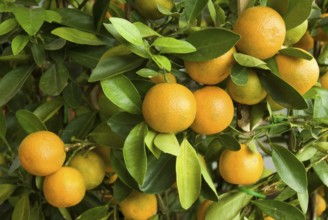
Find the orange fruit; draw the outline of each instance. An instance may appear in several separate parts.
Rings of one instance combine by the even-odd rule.
[[[275,58],[277,63],[278,68],[279,76],[290,85],[294,87],[300,94],[304,94],[313,87],[318,80],[319,76],[319,67],[317,62],[313,57],[311,60],[307,60],[293,57],[285,55],[278,54]]]
[[[305,21],[295,27],[290,29],[286,31],[286,35],[285,39],[284,44],[288,46],[292,45],[299,41],[306,32],[308,27],[308,20],[305,20]]]
[[[196,112],[196,102],[193,93],[186,87],[182,85],[174,83],[160,83],[152,87],[146,94],[143,101],[142,106],[142,112],[145,120],[150,127],[156,131],[164,133],[174,133],[182,131],[188,128],[193,122],[195,118]]]
[[[60,169],[64,162],[66,157],[65,147],[63,141],[54,133],[47,131],[37,131],[26,136],[20,144],[18,152],[19,159],[22,166],[25,170],[31,174],[39,176],[45,176],[53,173]]]
[[[87,190],[90,190],[95,188],[101,184],[105,176],[105,164],[101,157],[97,154],[96,153],[91,151],[85,152],[80,151],[75,155],[73,157],[70,161],[69,164],[70,167],[73,167],[80,171],[82,175],[85,182],[85,186]]]
[[[55,207],[68,207],[73,206],[79,203],[83,198],[85,194],[86,189],[82,174],[76,169],[72,167],[63,167],[54,173],[49,175],[44,178],[43,187],[43,191],[46,201],[50,204]]]
[[[256,183],[260,178],[262,174],[263,170],[263,158],[259,152],[253,152],[249,149],[247,145],[243,144],[240,144],[240,150],[236,151],[232,151],[227,149],[222,152],[219,159],[219,170],[220,174],[225,181],[233,184],[246,185]]]
[[[105,172],[108,173],[112,173],[114,172],[110,161],[111,148],[110,147],[102,146],[97,146],[94,150],[94,152],[98,154],[101,157],[105,164]]]
[[[266,220],[276,220],[270,216],[267,216],[263,219]]]
[[[320,85],[321,83],[322,88],[328,89],[328,72],[327,72],[323,74],[319,79]]]
[[[164,82],[171,83],[176,83],[177,81],[175,76],[171,73],[166,73],[164,74],[160,74],[151,78],[151,81],[156,84],[161,83],[166,83]]]
[[[197,213],[196,214],[197,220],[205,220],[206,214],[208,207],[214,202],[210,200],[204,200],[197,209]]]
[[[132,191],[129,196],[119,203],[120,210],[124,216],[125,219],[145,220],[148,219],[153,216],[157,213],[157,200],[155,195],[153,194],[147,194],[137,191]]]
[[[246,9],[239,17],[233,26],[233,31],[240,35],[241,39],[237,42],[236,47],[237,51],[253,56],[260,59],[266,59],[271,57],[275,55],[281,48],[285,39],[286,29],[284,21],[280,14],[273,9],[269,7],[258,6]]]
[[[295,47],[296,47],[306,50],[312,50],[314,45],[314,40],[310,34],[309,31],[307,31],[298,42],[293,45]]]
[[[326,209],[326,202],[325,200],[321,195],[317,194],[316,197],[316,203],[315,201],[316,207],[316,214],[317,216],[321,216],[322,214]]]
[[[208,135],[217,133],[222,131],[229,126],[233,118],[234,114],[234,109],[233,102],[227,92],[222,89],[218,87],[212,86],[207,86],[195,91],[194,94],[197,105],[197,110],[195,119],[191,127],[196,133]]]
[[[190,77],[195,81],[204,84],[209,85],[213,85],[218,83],[222,81],[228,77],[231,71],[232,66],[234,62],[233,53],[237,50],[233,47],[224,54],[214,59],[208,61],[198,62],[184,61],[184,64],[187,72]]]
[[[143,17],[154,20],[159,19],[164,17],[164,15],[158,10],[157,5],[159,5],[169,11],[173,8],[174,4],[173,0],[135,0],[135,5],[137,10]]]
[[[249,105],[254,105],[260,102],[266,97],[267,93],[265,89],[263,87],[257,74],[257,73],[252,70],[249,69],[247,75],[248,73],[248,78],[247,83],[243,85],[239,85],[234,83],[230,77],[228,80],[226,86],[226,90],[233,100],[239,103]]]

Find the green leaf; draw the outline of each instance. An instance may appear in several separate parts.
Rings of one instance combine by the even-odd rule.
[[[218,196],[215,185],[214,184],[211,176],[207,169],[205,161],[201,155],[198,155],[198,158],[201,170],[201,174],[207,184],[216,197],[217,199],[218,197]]]
[[[253,57],[249,55],[244,54],[235,52],[234,54],[234,58],[239,65],[247,67],[253,67],[257,68],[264,69],[268,70],[269,69],[264,61],[261,60],[257,58]]]
[[[30,213],[31,209],[28,195],[24,195],[18,200],[14,208],[14,209],[11,220],[29,220],[30,216]]]
[[[61,137],[65,143],[67,143],[71,142],[71,138],[74,137],[81,139],[85,138],[86,136],[92,128],[94,124],[96,117],[96,113],[94,112],[89,112],[81,115],[75,118],[66,126],[61,135]]]
[[[223,134],[219,135],[216,139],[215,137],[215,140],[218,140],[225,149],[228,149],[234,151],[238,151],[240,148],[240,144],[233,136],[225,134]]]
[[[252,203],[256,205],[258,207],[265,213],[278,220],[281,219],[281,220],[286,219],[301,220],[305,220],[306,218],[305,217],[299,209],[285,202],[274,200],[260,200],[258,201],[252,201]]]
[[[63,101],[60,97],[56,97],[38,106],[33,112],[33,114],[39,118],[42,122],[44,122],[48,121],[51,117],[55,115],[63,105]]]
[[[167,154],[161,154],[161,155],[158,159],[153,156],[148,157],[147,167],[147,171],[143,184],[139,186],[141,191],[146,192],[144,193],[156,194],[161,193],[172,186],[172,185],[175,181],[176,176],[175,173],[175,157]]]
[[[184,1],[185,7],[185,12],[188,22],[190,22],[192,21],[199,15],[206,5],[208,1],[209,0],[186,0]]]
[[[29,41],[29,36],[25,35],[16,35],[12,41],[12,44],[11,44],[13,55],[17,55],[25,48]]]
[[[51,31],[51,33],[62,38],[66,40],[77,44],[88,45],[95,45],[93,46],[100,45],[104,45],[107,43],[103,41],[94,34],[78,30],[78,29],[66,27],[59,27]]]
[[[188,53],[195,52],[196,50],[196,48],[188,42],[186,41],[180,40],[170,37],[159,37],[153,42],[152,46],[160,47],[159,48],[160,52],[163,53]]]
[[[286,12],[286,13],[283,14],[283,18],[285,22],[286,26],[287,31],[288,30],[300,24],[305,20],[307,19],[310,14],[312,7],[312,0],[289,0],[288,3],[288,8]]]
[[[165,133],[161,133],[157,134],[154,140],[154,142],[155,146],[163,152],[166,153],[177,156],[180,154],[180,146],[175,134]]]
[[[17,186],[12,184],[0,184],[0,204],[1,204],[9,198],[15,190]]]
[[[321,51],[318,58],[317,59],[318,64],[324,65],[328,65],[328,45],[326,44]]]
[[[323,160],[323,161],[318,162],[320,163],[315,163],[313,166],[313,168],[315,172],[322,182],[327,186],[328,186],[328,164],[327,162]]]
[[[67,208],[59,207],[58,210],[60,212],[61,216],[62,217],[66,220],[73,220],[71,216],[69,210],[68,212]]]
[[[127,20],[125,19],[113,17],[112,17],[109,19],[112,24],[116,30],[123,38],[129,42],[134,45],[138,45],[143,46],[143,41],[142,36],[137,27],[133,24]]]
[[[300,204],[300,206],[304,214],[306,214],[308,210],[309,202],[309,193],[307,189],[305,193],[297,193],[298,200]]]
[[[85,220],[104,219],[104,218],[109,216],[110,212],[109,211],[108,205],[107,204],[103,206],[98,206],[88,209],[85,211],[80,215],[75,219],[77,220]]]
[[[328,118],[328,90],[320,88],[316,88],[315,90],[316,92],[314,104],[313,109],[313,118]]]
[[[94,20],[94,25],[98,31],[101,29],[103,23],[109,6],[110,0],[105,0],[101,1],[95,1],[93,5],[92,12],[92,13]]]
[[[279,104],[287,108],[298,109],[306,109],[308,108],[307,104],[302,95],[297,92],[294,88],[277,76],[276,75],[266,71],[259,71],[257,72],[262,84],[268,93],[272,98],[275,101]]]
[[[16,111],[16,117],[19,123],[27,133],[32,133],[37,131],[46,130],[47,130],[46,126],[43,123],[38,117],[31,112],[27,110],[20,110]]]
[[[74,82],[70,82],[64,89],[62,93],[65,103],[69,106],[73,108],[77,108],[82,103],[83,99],[83,93],[81,88],[80,85]]]
[[[88,68],[94,69],[98,63],[103,53],[106,51],[107,47],[103,46],[96,47],[94,46],[85,46],[81,47],[75,48],[69,51],[69,57],[73,59],[76,62]]]
[[[161,150],[160,150],[155,146],[154,141],[155,138],[157,134],[156,132],[152,130],[148,130],[148,131],[145,137],[145,140],[144,140],[147,147],[157,159],[159,158],[161,154]]]
[[[284,48],[280,50],[279,49],[279,54],[281,54],[293,57],[298,58],[309,60],[312,60],[313,58],[313,56],[311,54],[304,50],[299,48],[293,47],[287,47],[289,48]]]
[[[67,81],[69,77],[69,72],[65,65],[63,64],[52,64],[40,78],[40,80],[39,85],[41,90],[46,94],[50,95],[55,96],[59,95],[67,84]]]
[[[122,148],[124,143],[124,138],[120,136],[113,132],[106,122],[101,122],[101,123],[97,125],[97,126],[89,135],[97,144],[114,148]]]
[[[164,69],[169,72],[170,72],[172,67],[171,66],[171,62],[167,57],[160,55],[152,55],[152,57],[151,57],[153,60],[157,65],[160,69]]]
[[[20,7],[16,7],[14,13],[16,20],[29,36],[34,36],[38,32],[45,20],[45,10],[42,8],[34,8]]]
[[[245,85],[247,83],[248,79],[248,71],[247,67],[239,65],[240,64],[236,63],[232,66],[230,77],[233,82],[238,85]]]
[[[147,132],[147,127],[145,123],[141,122],[133,128],[127,137],[124,143],[123,149],[123,153],[124,161],[126,165],[127,169],[131,175],[137,182],[137,183],[141,185],[144,181],[147,169],[147,158],[145,148],[144,138]]]
[[[47,50],[48,50],[52,51],[61,49],[65,46],[66,42],[67,41],[61,38],[57,38],[52,41],[44,45],[44,49]],[[71,52],[70,50],[69,52]]]
[[[0,36],[4,35],[12,31],[13,30],[17,27],[17,24],[16,19],[12,18],[6,20],[1,23],[0,24]]]
[[[238,192],[236,193],[226,193],[219,196],[219,200],[208,207],[205,219],[207,220],[218,219],[234,219],[235,216],[239,214],[244,207],[251,201],[252,196],[243,192]]]
[[[186,209],[190,208],[197,199],[200,193],[201,187],[201,170],[196,152],[194,149],[186,139],[184,139],[181,144],[181,148],[180,153],[176,160],[176,177],[177,185],[179,193],[179,198],[182,208]]]
[[[133,23],[134,25],[139,31],[143,38],[155,36],[161,36],[161,35],[148,26],[141,22],[137,22]]]
[[[116,105],[122,109],[130,113],[135,114],[140,114],[141,112],[141,98],[138,92],[132,83],[128,78],[123,75],[119,75],[106,80],[102,80],[101,82],[101,86],[104,93],[108,99],[109,99]]]
[[[13,98],[23,85],[25,82],[29,77],[34,69],[34,68],[33,64],[32,66],[22,66],[15,69],[9,72],[1,79],[0,84],[0,106],[2,106],[8,102],[9,100]]]
[[[144,59],[139,57],[140,56],[132,55],[127,55],[123,56],[113,56],[109,57],[101,58],[99,62],[93,71],[89,79],[89,82],[93,82],[111,78],[117,76],[135,69],[141,65],[144,61]]]
[[[136,73],[141,76],[146,78],[150,78],[156,76],[160,74],[159,72],[151,69],[143,68],[141,69],[139,69]]]
[[[197,50],[197,51],[191,53],[185,54],[181,54],[182,59],[189,61],[197,61],[195,62],[211,60],[218,57],[222,55],[232,48],[237,42],[240,38],[240,36],[233,32],[226,29],[220,28],[211,28],[203,30],[194,32],[187,37],[186,41],[192,44]]]
[[[35,44],[32,44],[30,48],[31,48],[31,51],[35,62],[40,68],[45,62],[45,52],[43,47],[44,46],[38,43],[33,43]]]
[[[287,149],[283,147],[278,145],[272,144],[271,146],[273,150],[272,153],[272,159],[275,166],[280,177],[286,184],[297,192],[301,193],[305,193],[307,189],[307,184],[308,186],[306,171],[304,165]]]
[[[125,112],[121,112],[114,115],[108,120],[108,124],[115,133],[120,135],[124,137],[126,137],[134,126],[143,121],[143,118],[142,117],[138,115],[132,114]]]

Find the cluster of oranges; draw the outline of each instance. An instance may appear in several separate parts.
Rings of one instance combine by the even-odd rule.
[[[20,144],[18,153],[21,166],[30,174],[44,177],[43,184],[43,193],[47,202],[53,206],[58,207],[68,207],[73,206],[81,202],[84,197],[86,191],[97,187],[103,180],[105,173],[105,165],[103,160],[95,153],[91,151],[84,153],[80,151],[72,157],[67,167],[64,164],[66,157],[65,145],[58,135],[49,131],[37,131],[26,136]]]

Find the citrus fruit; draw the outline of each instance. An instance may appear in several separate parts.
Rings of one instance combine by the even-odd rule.
[[[309,31],[307,31],[298,42],[293,45],[295,47],[301,48],[305,50],[309,50],[313,49],[314,44],[314,40],[310,34]]]
[[[142,106],[142,112],[145,120],[150,127],[156,131],[164,133],[174,133],[182,131],[188,128],[193,122],[195,118],[196,112],[196,102],[193,93],[186,87],[182,85],[174,83],[160,83],[152,87],[146,94],[143,101]]]
[[[191,127],[196,133],[208,135],[216,133],[222,131],[229,126],[233,118],[234,114],[234,108],[232,100],[225,90],[218,87],[212,86],[206,86],[196,91],[195,90],[194,94],[197,106],[197,110],[195,119]]]
[[[321,83],[322,88],[328,89],[328,72],[327,72],[323,74],[319,79],[320,85]]]
[[[106,173],[110,173],[114,172],[110,161],[111,148],[110,147],[102,146],[97,146],[94,150],[94,152],[98,154],[102,159],[104,161],[105,167],[105,171]]]
[[[225,181],[234,184],[245,185],[252,184],[256,182],[260,179],[263,169],[263,160],[261,154],[258,152],[253,152],[249,149],[247,145],[244,144],[240,144],[240,150],[236,151],[232,151],[227,149],[222,152],[219,159],[219,170],[220,174]]]
[[[214,202],[210,200],[204,200],[197,209],[197,213],[196,214],[197,220],[205,220],[206,214],[208,207]]]
[[[83,198],[85,194],[86,189],[82,174],[76,169],[72,167],[63,167],[54,173],[49,175],[44,178],[43,187],[43,191],[46,201],[50,204],[55,207],[68,207],[73,206],[79,203]]]
[[[247,83],[243,85],[239,85],[233,82],[231,78],[228,79],[226,86],[226,90],[233,100],[239,103],[248,105],[252,105],[256,104],[260,102],[266,97],[267,93],[265,89],[263,87],[257,74],[257,73],[252,70],[249,69],[247,73],[248,75]]]
[[[276,220],[270,216],[267,216],[263,219],[266,220]]]
[[[166,83],[164,82],[171,83],[176,83],[177,81],[175,76],[171,73],[165,73],[165,76],[164,74],[160,74],[151,78],[151,81],[156,84],[161,83]]]
[[[55,172],[60,169],[64,162],[66,157],[65,147],[63,141],[54,133],[47,131],[37,131],[26,136],[20,144],[18,152],[19,159],[22,166],[25,170],[31,174],[39,176],[45,176]]]
[[[284,40],[284,45],[288,45],[289,46],[298,42],[303,36],[306,32],[308,27],[308,21],[306,20],[299,25],[286,31],[285,42]]]
[[[313,58],[309,60],[279,54],[275,57],[278,68],[279,76],[290,85],[296,89],[300,94],[304,94],[318,81],[319,75],[319,67],[317,61]],[[304,49],[303,51],[307,53]]]
[[[158,19],[162,18],[165,16],[158,10],[157,5],[158,5],[164,8],[169,11],[173,8],[174,4],[173,0],[135,0],[135,5],[137,10],[142,16],[146,18],[155,20]]]
[[[316,207],[316,214],[317,216],[321,216],[322,214],[326,209],[326,202],[325,200],[321,195],[317,194],[316,197],[316,203],[315,201]]]
[[[207,61],[200,62],[184,61],[184,66],[185,64],[186,71],[191,78],[195,81],[204,84],[209,85],[213,85],[218,83],[222,81],[228,77],[231,71],[231,68],[234,62],[233,53],[237,50],[233,47],[224,54],[214,59]]]
[[[258,6],[256,7],[252,7],[245,10],[243,12],[238,18],[233,27],[233,31],[240,35],[241,39],[237,42],[236,47],[237,51],[253,56],[260,59],[266,59],[271,57],[275,55],[280,49],[284,42],[286,33],[286,29],[285,24],[283,19],[278,12],[269,7]]]
[[[153,194],[147,194],[137,191],[132,191],[127,198],[126,198],[121,202],[119,204],[120,209],[126,220],[127,219],[146,220],[153,216],[157,213],[157,200],[155,195]]]
[[[80,171],[82,175],[85,182],[85,186],[87,190],[90,190],[95,188],[99,185],[100,185],[104,178],[105,174],[105,164],[101,157],[97,154],[96,153],[91,151],[85,152],[80,151],[75,155],[73,157],[70,161],[69,164],[70,167],[73,167]]]
[[[317,32],[313,38],[318,41],[328,41],[328,37],[325,31],[320,27],[318,27],[317,30]],[[328,16],[328,13],[324,13],[320,15],[321,20],[322,19]]]
[[[324,185],[320,186],[317,190],[317,193],[323,197],[325,196],[325,186]]]
[[[272,111],[277,111],[281,110],[285,108],[286,107],[282,106],[275,101],[274,101],[270,95],[267,95],[266,99],[268,103],[269,104]]]

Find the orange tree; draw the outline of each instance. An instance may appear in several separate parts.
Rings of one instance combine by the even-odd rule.
[[[327,219],[327,212],[315,202],[319,195],[325,205],[328,182],[327,144],[328,126],[328,90],[319,78],[327,72],[328,60],[328,47],[325,40],[328,33],[328,18],[322,16],[328,9],[327,1],[297,0],[175,0],[138,1],[130,0],[43,0],[1,0],[0,5],[0,148],[1,152],[0,171],[0,219],[70,219],[113,219],[140,218],[135,213],[143,214],[143,218],[160,219],[196,219],[198,208],[207,201],[201,216],[206,219],[275,219]],[[21,166],[19,147],[26,136],[45,129],[57,134],[63,142],[66,154],[64,163],[58,171],[45,176],[31,174]],[[89,179],[93,176],[67,167],[75,155],[86,156],[93,149],[104,163],[100,167],[107,172],[98,186],[85,190],[83,182],[76,188],[74,177]],[[37,158],[35,166],[47,167],[49,161],[32,150],[51,151],[50,139],[32,140],[24,150],[24,154]],[[294,46],[284,44],[285,33],[304,22],[308,22],[306,36],[308,40]],[[177,83],[181,85],[155,86],[162,89],[143,107],[144,98],[155,85],[153,77],[161,79],[159,83]],[[126,206],[128,200],[136,194],[140,195],[142,205]],[[210,88],[221,93],[194,97],[192,92],[205,91]],[[192,126],[196,116],[198,125],[211,132],[198,132]],[[58,175],[60,170],[72,170],[74,175]],[[247,82],[250,71],[256,83]],[[255,102],[248,100],[261,93]],[[226,89],[227,82],[235,86]],[[52,203],[49,194],[57,199]],[[144,210],[152,210],[146,216]],[[212,82],[212,78],[220,79]]]

